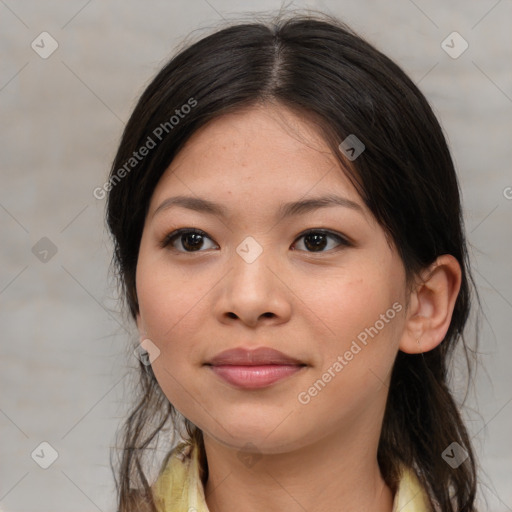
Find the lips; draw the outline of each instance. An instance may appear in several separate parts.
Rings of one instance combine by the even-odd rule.
[[[218,354],[210,360],[207,364],[213,366],[227,365],[244,366],[280,365],[292,365],[305,366],[305,363],[295,358],[288,356],[277,350],[267,347],[263,347],[251,350],[248,350],[241,347],[224,351]]]
[[[266,347],[262,347],[254,350],[239,348],[227,350],[218,354],[205,365],[210,367],[214,374],[233,386],[247,390],[264,388],[298,373],[308,365],[301,361],[276,350]]]

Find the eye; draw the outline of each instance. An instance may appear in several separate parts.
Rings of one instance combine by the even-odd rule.
[[[329,245],[328,239],[334,240],[338,243],[333,245],[351,246],[350,244],[345,238],[338,234],[327,230],[320,230],[316,229],[314,230],[310,230],[299,236],[297,240],[304,239],[303,246],[306,247],[307,252],[327,252],[323,250]],[[327,250],[332,250],[332,244]],[[296,250],[293,247],[292,245],[292,250]]]
[[[200,252],[203,249],[219,248],[216,244],[209,247],[205,246],[205,240],[212,240],[205,232],[201,230],[193,228],[184,228],[174,231],[165,237],[161,244],[163,248],[170,246],[175,250],[179,252]],[[297,240],[304,239],[303,245],[307,252],[326,252],[338,246],[350,246],[349,242],[339,234],[326,230],[315,229],[307,231],[298,237]],[[329,239],[334,240],[334,244],[329,247]],[[183,249],[176,247],[179,243]],[[297,250],[293,245],[291,250]]]
[[[200,252],[201,248],[204,248],[205,239],[211,240],[206,233],[197,229],[187,228],[183,228],[173,232],[166,236],[162,243],[162,247],[167,247],[170,245],[179,252]],[[184,250],[179,249],[175,246],[180,243]],[[207,249],[213,247],[206,247]],[[219,246],[215,246],[214,248]]]

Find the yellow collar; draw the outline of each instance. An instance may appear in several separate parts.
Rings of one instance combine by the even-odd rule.
[[[158,478],[151,488],[159,511],[164,512],[188,512],[192,510],[196,512],[209,512],[204,495],[204,490],[200,475],[199,451],[196,443],[182,442],[168,455]],[[426,494],[414,472],[410,469],[404,467],[397,491],[393,503],[393,512],[430,512],[430,507]]]

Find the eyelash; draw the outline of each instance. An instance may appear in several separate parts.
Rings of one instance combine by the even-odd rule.
[[[309,229],[297,236],[296,241],[310,234],[321,234],[336,239],[340,246],[348,247],[352,245],[346,238],[339,234],[330,230],[322,229]],[[204,231],[194,228],[182,228],[172,232],[166,236],[161,243],[161,248],[166,248],[171,244],[173,240],[181,235],[190,233],[199,235],[211,239]],[[205,252],[204,250],[190,251],[184,251],[171,247],[170,249],[179,253],[191,254]],[[339,248],[331,249],[325,251],[302,251],[310,254],[314,254],[330,252],[338,250]]]

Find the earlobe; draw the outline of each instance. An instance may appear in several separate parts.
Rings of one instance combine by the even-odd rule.
[[[443,340],[449,327],[461,283],[461,267],[456,258],[450,255],[441,255],[432,264],[421,273],[420,280],[415,289],[411,292],[410,303],[399,347],[404,353],[416,354],[430,351],[439,345]]]

